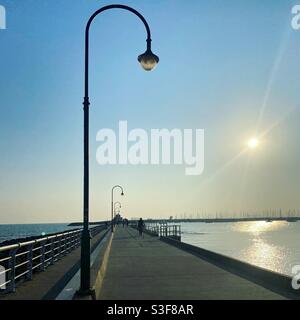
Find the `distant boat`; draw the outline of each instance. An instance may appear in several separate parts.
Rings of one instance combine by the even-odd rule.
[[[267,219],[266,222],[272,222],[272,219]]]
[[[289,222],[296,222],[299,220],[296,218],[287,218],[286,221]]]

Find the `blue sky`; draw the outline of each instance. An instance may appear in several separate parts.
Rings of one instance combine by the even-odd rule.
[[[152,73],[144,73],[137,62],[137,56],[145,51],[145,31],[143,25],[131,14],[116,10],[105,13],[96,19],[91,31],[90,117],[91,121],[91,220],[104,220],[110,215],[110,187],[115,184],[123,184],[126,194],[123,200],[124,213],[131,217],[164,217],[201,212],[261,210],[270,208],[299,209],[299,141],[300,32],[291,29],[291,9],[295,1],[249,0],[208,1],[192,0],[118,1],[133,7],[144,15],[152,30],[153,50],[161,58],[158,66]],[[0,223],[60,222],[82,220],[82,140],[83,118],[82,108],[83,92],[83,38],[86,21],[95,10],[112,2],[88,0],[30,0],[16,1],[0,0],[7,10],[7,30],[0,30],[0,110]],[[117,129],[118,120],[127,120],[130,128],[198,128],[205,129],[205,170],[202,176],[186,177],[181,166],[99,166],[96,161],[96,132],[104,127]],[[253,152],[247,152],[233,161],[243,148],[245,143],[256,131],[260,134],[266,131],[259,148]]]

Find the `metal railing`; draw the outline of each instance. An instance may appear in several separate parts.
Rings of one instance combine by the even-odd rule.
[[[146,224],[146,231],[155,236],[172,238],[176,240],[181,241],[181,225],[177,225],[159,224]]]
[[[52,265],[73,250],[80,246],[82,229],[73,230],[59,233],[29,241],[17,243],[10,245],[0,247],[0,281],[0,293],[14,292],[17,286],[26,280],[32,280],[33,273],[43,271],[49,266]],[[90,229],[92,238],[107,227],[104,226],[97,226]]]

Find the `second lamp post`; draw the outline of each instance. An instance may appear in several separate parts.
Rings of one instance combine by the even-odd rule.
[[[111,199],[111,232],[114,232],[114,206],[113,195],[114,189],[119,188],[121,191],[121,196],[124,196],[124,191],[122,187],[118,185],[116,185],[112,188]]]
[[[118,201],[114,203],[114,220],[116,217],[117,212],[119,215],[120,213],[120,211],[121,207],[122,207],[120,202]]]

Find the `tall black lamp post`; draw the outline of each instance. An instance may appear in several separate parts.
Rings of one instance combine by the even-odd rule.
[[[83,212],[84,218],[84,223],[81,244],[81,283],[79,293],[84,294],[91,294],[90,277],[90,240],[91,238],[89,230],[89,104],[90,106],[89,97],[89,33],[91,24],[97,15],[98,15],[104,11],[112,9],[122,9],[130,12],[136,15],[143,23],[146,29],[147,35],[147,50],[137,58],[143,68],[147,71],[152,70],[159,61],[158,57],[151,52],[151,32],[148,24],[142,15],[133,8],[123,5],[116,4],[114,5],[109,5],[101,8],[94,13],[90,18],[86,26],[85,35],[85,93],[83,105],[84,105],[84,200],[83,198],[84,208]]]

